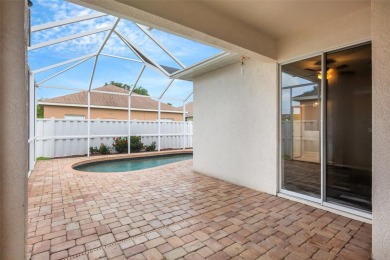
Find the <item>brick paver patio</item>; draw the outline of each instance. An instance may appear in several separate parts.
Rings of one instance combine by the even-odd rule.
[[[71,168],[72,164],[88,159],[81,158],[57,159],[38,162],[29,180],[28,237],[28,258],[37,259],[235,259],[369,259],[371,254],[371,225],[285,199],[259,192],[192,172],[192,160],[184,161],[152,169],[127,173],[85,173],[76,171]]]

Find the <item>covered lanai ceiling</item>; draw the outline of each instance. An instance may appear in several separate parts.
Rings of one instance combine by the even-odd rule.
[[[279,40],[294,34],[346,16],[370,8],[371,0],[274,0],[247,0],[243,1],[235,0],[175,0],[171,1],[109,0],[104,1],[82,0],[68,0],[93,8],[126,16],[130,15],[149,24],[165,28],[171,31],[210,43],[235,52],[265,60],[277,60],[277,44]]]

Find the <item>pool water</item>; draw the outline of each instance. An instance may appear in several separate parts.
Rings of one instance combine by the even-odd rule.
[[[178,155],[169,155],[139,158],[132,158],[113,160],[97,162],[89,163],[80,165],[73,168],[80,171],[93,172],[123,172],[132,171],[150,168],[168,164],[180,161],[192,159],[194,154],[180,154]]]

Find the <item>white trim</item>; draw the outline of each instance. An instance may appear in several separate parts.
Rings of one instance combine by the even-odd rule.
[[[57,106],[74,107],[78,107],[87,108],[88,106],[89,105],[72,104],[58,103],[38,102],[39,105],[50,106]],[[128,108],[126,107],[118,107],[104,106],[100,106],[92,105],[89,107],[94,108],[106,109],[121,110],[128,110]],[[138,111],[153,112],[157,112],[158,110],[149,109],[131,108],[132,111]],[[175,113],[181,114],[182,112],[182,111],[162,110],[160,112]]]
[[[279,192],[279,193],[298,198],[303,199],[307,201],[310,201],[318,204],[321,205],[321,198],[318,198],[311,196],[296,192],[288,190],[281,188]]]
[[[372,41],[371,37],[369,37],[358,41],[357,41],[345,44],[341,44],[335,47],[327,48],[320,51],[312,52],[308,54],[303,55],[292,58],[290,58],[286,60],[277,60],[276,62],[280,64],[281,65],[283,65],[291,63],[305,59],[311,58],[315,56],[320,56],[323,54],[321,53],[326,53],[336,51],[341,49],[353,47],[353,46],[367,43],[367,44],[371,42]]]
[[[356,211],[353,212],[357,214],[353,214],[351,210],[350,212],[346,211],[344,207],[339,207],[343,209],[339,209],[333,206],[333,204],[325,203],[323,205],[313,202],[300,198],[286,194],[282,193],[278,193],[277,196],[280,197],[297,202],[317,208],[325,210],[333,213],[353,219],[367,223],[372,224],[372,215],[366,214],[368,213],[360,214],[364,212]]]

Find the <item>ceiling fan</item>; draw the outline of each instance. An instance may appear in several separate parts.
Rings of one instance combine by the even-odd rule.
[[[348,66],[350,65],[344,64],[334,67],[329,65],[336,63],[334,62],[337,62],[333,59],[328,59],[327,62],[327,68],[326,66],[327,74],[327,78],[330,78],[331,76],[332,70],[337,71],[338,71],[339,74],[346,75],[351,75],[356,73],[353,71],[348,71],[343,69],[350,67]],[[312,68],[305,68],[305,70],[313,72],[315,72],[315,76],[317,76],[320,80],[322,78],[321,63],[321,61],[318,61],[314,63],[315,66],[319,66],[319,68],[318,69]],[[308,75],[308,77],[310,76],[314,76],[314,75]]]

